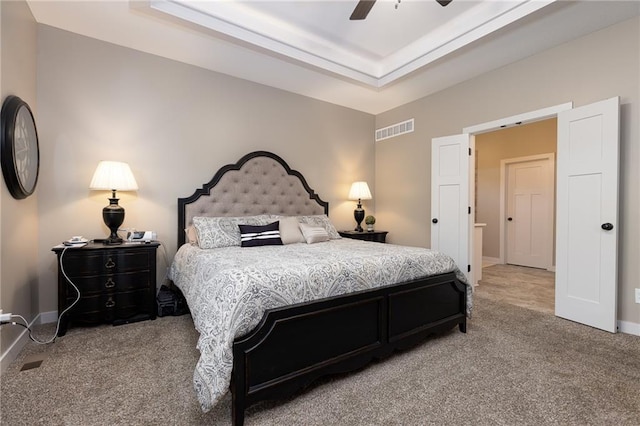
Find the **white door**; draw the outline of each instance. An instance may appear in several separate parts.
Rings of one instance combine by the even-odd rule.
[[[619,97],[558,113],[557,215],[556,272],[556,315],[574,321],[612,332],[616,332],[617,278],[618,188],[619,136]]]
[[[511,264],[544,269],[551,268],[551,263],[553,247],[552,237],[553,233],[553,209],[554,175],[553,154],[548,154],[542,157],[536,156],[517,159],[504,160],[506,164],[506,230],[507,240],[506,263]]]
[[[463,134],[432,139],[431,198],[431,248],[449,255],[454,259],[460,270],[464,272],[468,279],[473,282],[470,272],[470,226],[473,226],[473,216],[470,211],[470,142],[469,134]]]

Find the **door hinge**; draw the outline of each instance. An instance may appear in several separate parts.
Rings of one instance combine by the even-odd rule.
[[[472,154],[472,150],[473,149],[469,148],[469,156],[473,155]]]
[[[471,265],[468,265],[467,272],[471,272]]]
[[[468,210],[468,214],[471,214],[471,208],[469,205]]]

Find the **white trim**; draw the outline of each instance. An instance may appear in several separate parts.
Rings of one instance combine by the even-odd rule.
[[[516,125],[521,125],[556,117],[559,112],[573,109],[573,102],[565,103],[546,108],[520,114],[484,123],[463,128],[462,133],[477,134],[484,133]]]
[[[18,338],[10,345],[8,349],[4,351],[0,357],[0,373],[4,373],[4,372],[9,366],[18,356],[24,347],[29,341],[29,337],[28,330],[23,328]],[[40,316],[42,315],[38,314],[35,319],[28,324],[29,328],[33,327],[34,324],[39,324]]]
[[[448,23],[446,32],[449,33],[451,27],[463,30],[453,37],[443,34],[439,34],[437,30],[427,37],[423,37],[411,44],[390,55],[381,63],[378,78],[378,87],[383,87],[418,69],[428,65],[443,57],[504,27],[556,1],[552,0],[518,1],[510,5],[505,2],[500,7],[505,7],[504,11],[498,16],[486,22],[482,9],[485,5],[481,4],[477,7],[470,10]],[[495,8],[500,2],[488,2]],[[468,27],[468,22],[472,22],[473,29]],[[439,38],[440,42],[431,42]]]
[[[640,323],[636,323],[625,321],[618,320],[617,325],[618,330],[617,331],[622,333],[629,334],[637,336],[640,336]]]
[[[555,214],[555,191],[556,187],[555,174],[555,153],[546,153],[544,154],[504,159],[500,160],[500,213],[499,218],[500,222],[499,233],[499,257],[501,265],[506,262],[506,257],[505,248],[507,244],[507,238],[505,226],[506,212],[506,200],[507,196],[506,173],[507,167],[512,164],[542,160],[546,160],[551,162],[550,170],[552,179],[552,192],[550,195],[549,215],[551,222],[551,228],[552,230],[549,243],[550,247],[546,257],[546,262],[545,269],[549,270],[554,267],[553,262],[553,251],[554,243],[553,234]]]

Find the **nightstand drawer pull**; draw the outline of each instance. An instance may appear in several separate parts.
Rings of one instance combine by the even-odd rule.
[[[105,288],[111,288],[115,287],[116,284],[110,276],[105,284]]]
[[[106,309],[107,308],[111,308],[115,306],[116,304],[114,300],[110,297],[105,304]]]
[[[115,268],[116,264],[115,263],[112,259],[113,258],[108,258],[107,262],[106,262],[105,266],[107,269],[111,269]]]

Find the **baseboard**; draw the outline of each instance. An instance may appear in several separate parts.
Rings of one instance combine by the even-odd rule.
[[[625,321],[617,321],[618,331],[622,333],[629,334],[637,336],[640,336],[640,323],[636,323]]]
[[[22,331],[17,339],[10,345],[8,349],[4,351],[0,357],[0,373],[4,373],[4,372],[9,366],[18,356],[21,351],[28,342],[29,338],[28,330],[21,327]],[[34,324],[39,324],[40,316],[42,315],[38,314],[35,319],[28,324],[30,329]]]
[[[43,324],[52,323],[56,322],[58,318],[58,314],[57,309],[56,311],[52,311],[40,313],[39,317],[39,321],[38,324]]]

